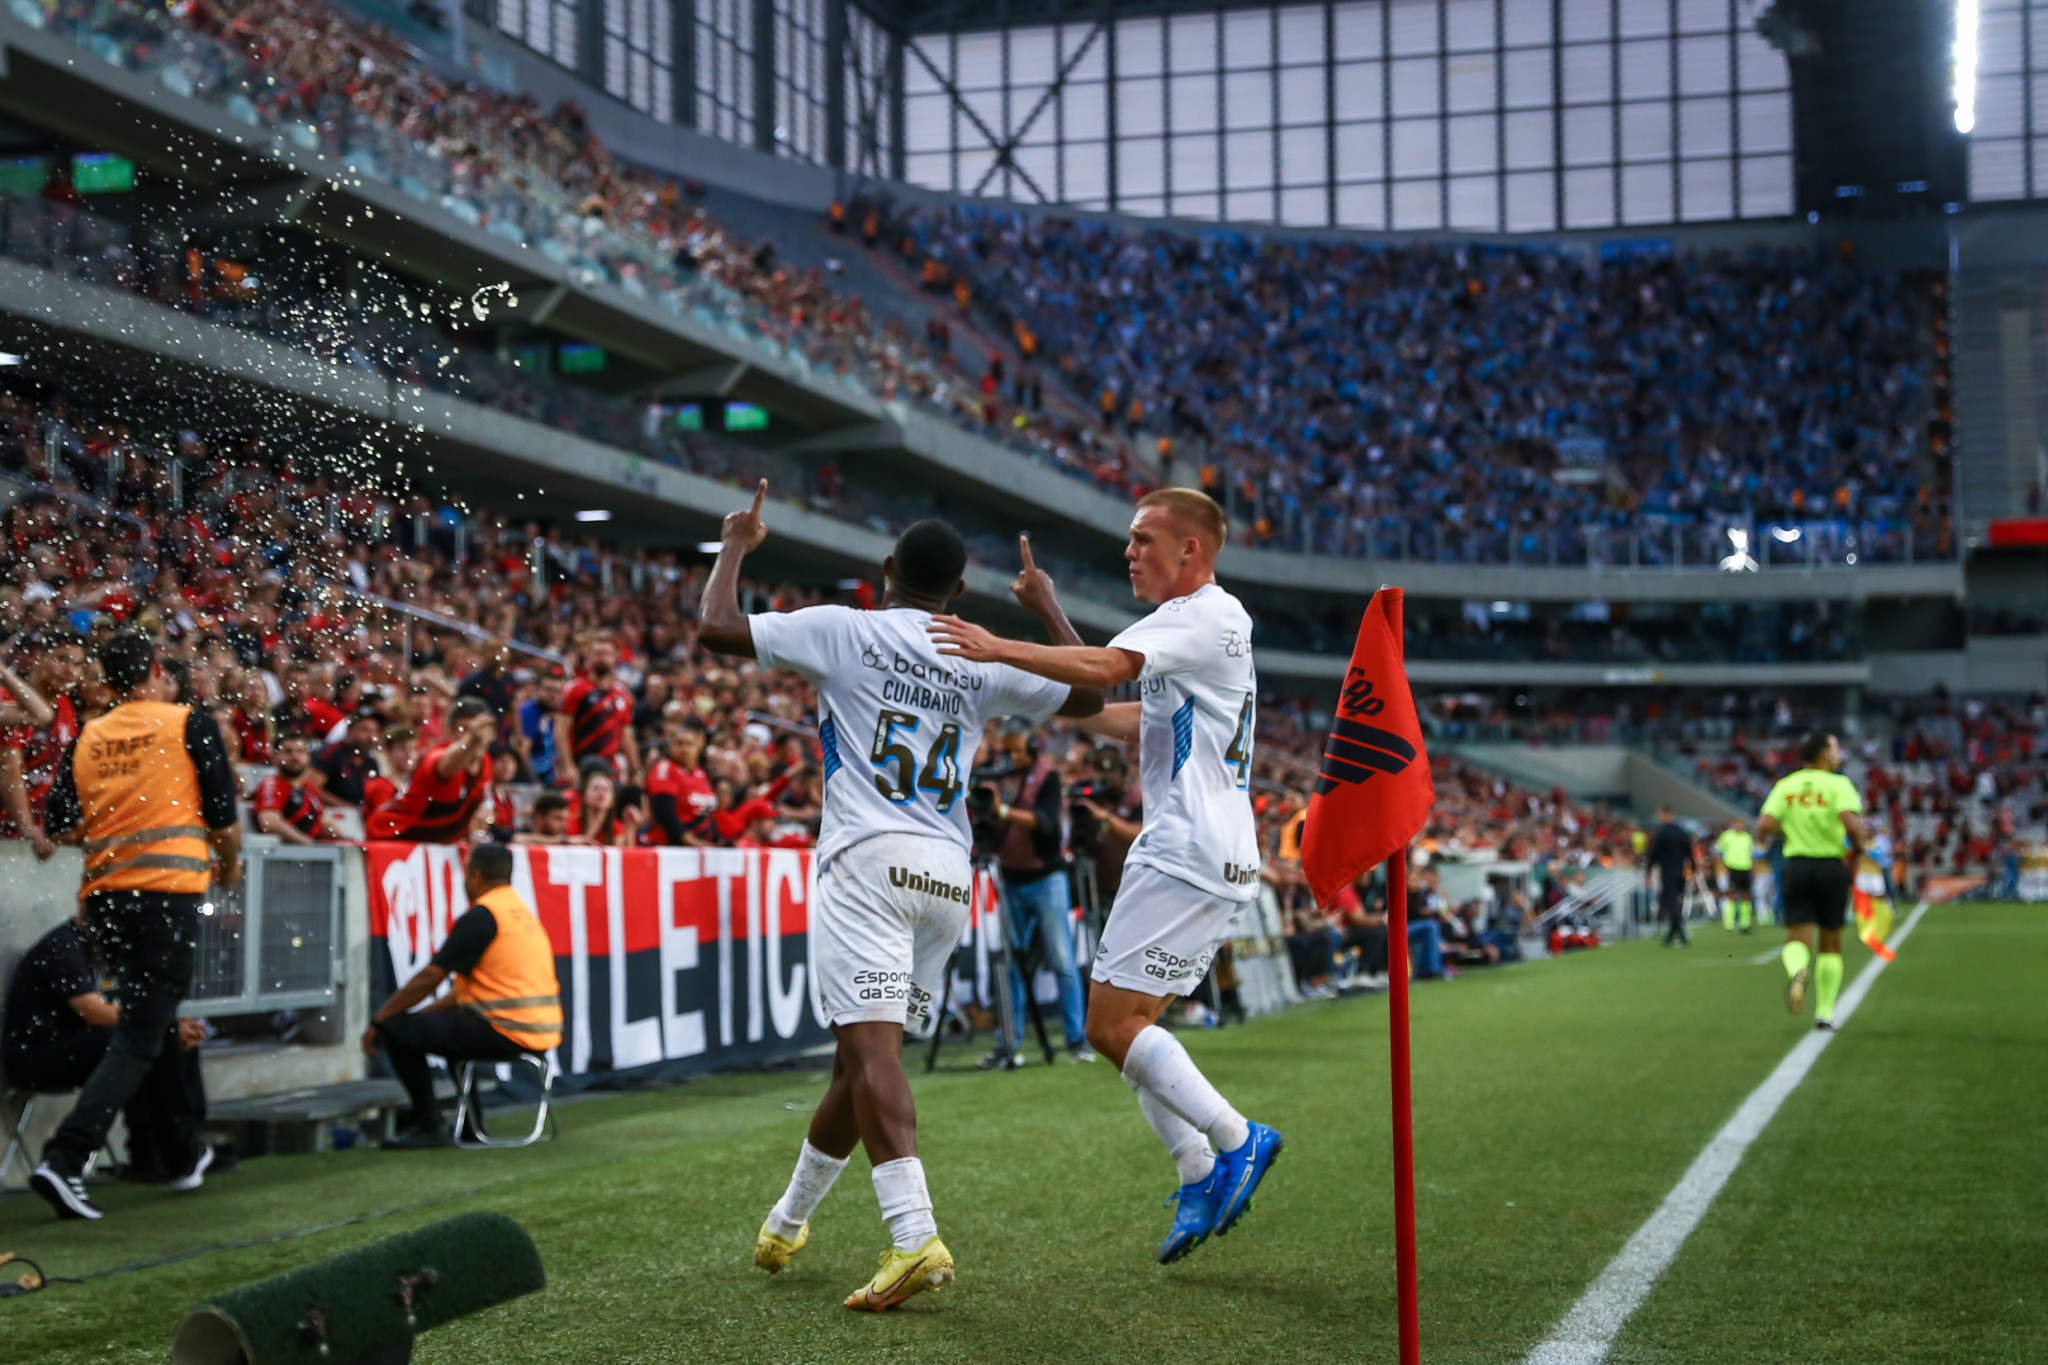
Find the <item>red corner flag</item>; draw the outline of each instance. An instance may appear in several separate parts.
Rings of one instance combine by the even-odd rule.
[[[1367,605],[1338,702],[1302,837],[1302,868],[1319,905],[1328,905],[1340,889],[1403,848],[1421,829],[1433,800],[1433,781],[1404,665],[1401,588],[1381,588]]]
[[[1399,1365],[1420,1365],[1419,1319],[1408,993],[1407,843],[1423,826],[1433,798],[1433,781],[1404,667],[1400,588],[1382,588],[1368,604],[1337,705],[1302,837],[1302,866],[1318,904],[1328,905],[1343,886],[1385,860],[1387,867],[1390,1079],[1394,1175]]]

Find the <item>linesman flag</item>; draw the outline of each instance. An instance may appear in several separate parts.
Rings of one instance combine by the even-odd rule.
[[[1405,670],[1402,628],[1403,591],[1396,587],[1377,590],[1366,608],[1310,800],[1302,842],[1303,870],[1319,905],[1328,905],[1344,885],[1399,851],[1420,831],[1433,801],[1433,780]]]

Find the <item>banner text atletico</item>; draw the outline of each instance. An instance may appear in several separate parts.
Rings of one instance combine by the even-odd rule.
[[[813,856],[808,850],[692,848],[615,849],[567,846],[514,846],[513,888],[534,910],[553,943],[565,1021],[557,1088],[575,1089],[602,1083],[614,1073],[680,1073],[759,1061],[831,1042],[815,1005],[808,959],[810,912],[815,900]],[[374,842],[365,846],[374,1000],[380,1000],[430,960],[467,906],[459,846]],[[975,925],[993,912],[988,887],[977,882]]]

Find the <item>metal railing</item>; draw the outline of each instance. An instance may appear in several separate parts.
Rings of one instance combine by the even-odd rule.
[[[247,848],[244,881],[235,893],[202,906],[192,985],[183,1010],[193,1016],[219,1016],[326,1007],[335,1003],[342,974],[342,914],[346,880],[339,847],[254,846]]]
[[[1588,873],[1584,881],[1569,892],[1559,903],[1543,913],[1536,921],[1535,931],[1540,937],[1575,915],[1591,921],[1604,921],[1610,938],[1634,937],[1642,917],[1638,900],[1645,900],[1641,874],[1638,870],[1611,868]]]

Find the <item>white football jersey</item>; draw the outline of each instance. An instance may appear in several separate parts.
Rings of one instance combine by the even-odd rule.
[[[892,832],[938,836],[971,848],[966,792],[985,721],[1015,714],[1042,721],[1068,702],[1070,688],[1005,665],[976,663],[941,655],[927,631],[930,613],[908,608],[863,611],[837,605],[750,616],[753,642],[761,664],[794,670],[818,688],[824,791],[818,862],[821,871],[842,850],[870,836]]]
[[[1144,830],[1127,855],[1127,862],[1151,867],[1218,896],[1245,901],[1257,895],[1260,856],[1249,792],[1256,718],[1257,680],[1251,652],[1252,621],[1236,598],[1212,582],[1187,596],[1168,601],[1115,637],[1110,644],[1145,656],[1138,684],[1141,696],[1140,764]]]

